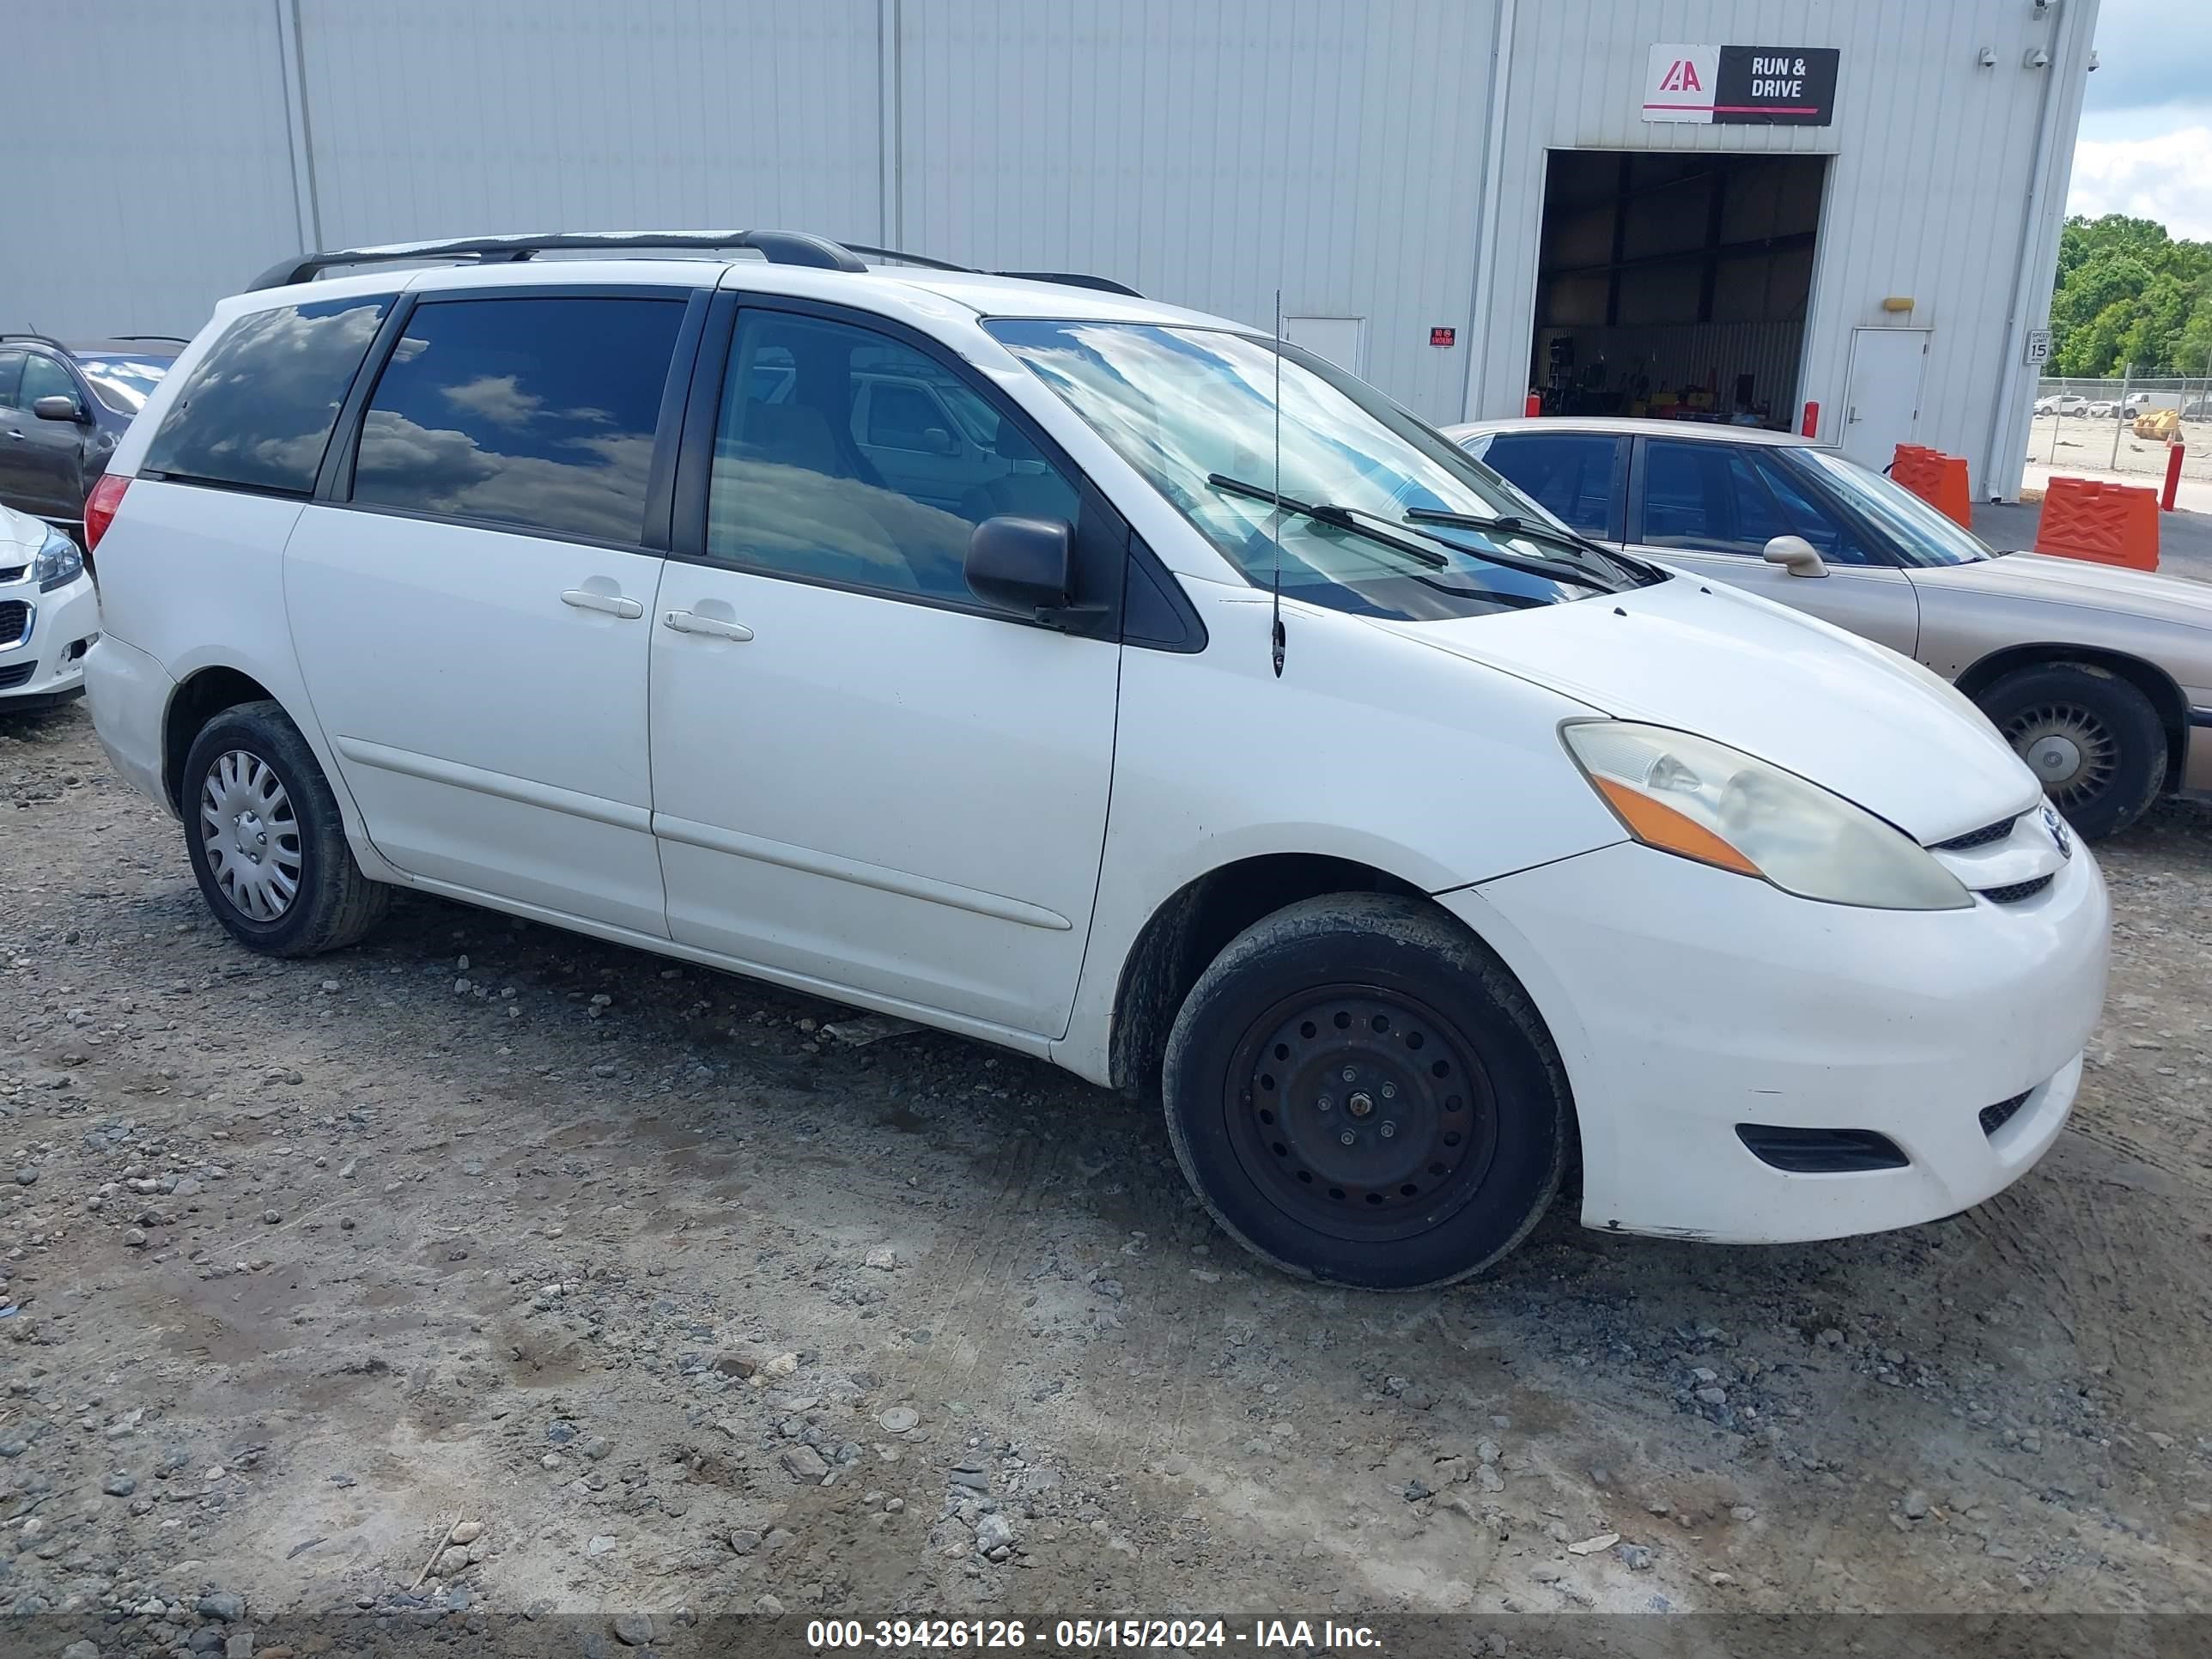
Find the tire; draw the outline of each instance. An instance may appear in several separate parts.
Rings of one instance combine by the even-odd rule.
[[[2133,684],[2106,669],[2082,663],[2048,663],[2021,670],[1994,684],[1978,700],[1984,712],[2044,783],[2050,799],[2083,837],[2100,838],[2115,834],[2135,823],[2160,792],[2167,773],[2167,736],[2149,702]]]
[[[1521,1243],[1557,1193],[1569,1160],[1573,1109],[1557,1054],[1534,1007],[1504,965],[1449,919],[1415,899],[1348,893],[1300,902],[1264,918],[1231,941],[1195,983],[1170,1030],[1162,1074],[1169,1137],[1185,1176],[1218,1224],[1252,1253],[1291,1274],[1375,1290],[1403,1291],[1438,1286],[1480,1272]]]
[[[275,701],[262,701],[224,708],[204,725],[187,754],[181,784],[188,856],[206,903],[228,932],[250,949],[283,958],[312,956],[355,945],[373,928],[386,911],[390,889],[365,877],[349,852],[334,794],[306,740]]]

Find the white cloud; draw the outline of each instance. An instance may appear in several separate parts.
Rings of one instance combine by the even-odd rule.
[[[2114,212],[2159,221],[2176,237],[2212,241],[2212,125],[2190,125],[2154,137],[2125,139],[2084,139],[2076,143],[2068,205],[2068,212],[2094,216]]]

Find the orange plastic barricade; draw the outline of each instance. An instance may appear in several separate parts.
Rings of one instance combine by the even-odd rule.
[[[2034,544],[2034,551],[2150,571],[2159,568],[2158,495],[2152,489],[2056,477],[2049,479]]]
[[[1971,526],[1972,511],[1966,459],[1921,446],[1900,443],[1897,447],[1890,474],[1894,481],[1964,526]]]

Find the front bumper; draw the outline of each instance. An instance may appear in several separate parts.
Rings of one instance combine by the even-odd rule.
[[[85,656],[100,631],[97,595],[90,577],[82,574],[60,587],[42,592],[28,580],[0,587],[0,605],[6,605],[10,637],[0,646],[0,708],[30,702],[46,702],[82,692]],[[15,602],[27,607],[20,633],[13,623]]]
[[[1441,896],[1514,968],[1550,1026],[1576,1097],[1582,1139],[1585,1225],[1747,1243],[1817,1240],[1914,1224],[1972,1207],[2027,1173],[2059,1133],[2079,1086],[2082,1051],[2102,1007],[2110,906],[2094,860],[2078,845],[2046,890],[2021,902],[1940,913],[1882,912],[1804,901],[1758,882],[1626,842]],[[1756,1158],[1735,1132],[1738,1123],[1870,1130],[1890,1138],[1909,1159],[1906,1167],[1844,1173],[1787,1173]],[[2001,1128],[1985,1133],[1978,1114],[2027,1093]]]

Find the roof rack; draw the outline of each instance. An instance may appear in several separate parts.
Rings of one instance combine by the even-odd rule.
[[[310,281],[325,271],[341,267],[412,261],[507,263],[526,261],[545,251],[643,252],[672,249],[715,252],[745,250],[759,252],[769,263],[858,273],[869,270],[861,256],[949,272],[974,272],[974,268],[894,249],[838,242],[803,232],[763,231],[649,231],[526,234],[395,244],[318,252],[281,262],[262,273],[248,288],[253,291]],[[1137,297],[1137,290],[1109,279],[1079,274],[1005,271],[993,274],[1074,285]]]
[[[191,343],[189,337],[163,334],[149,334],[131,333],[109,335],[103,337],[112,340],[128,343],[165,343],[187,345]]]

